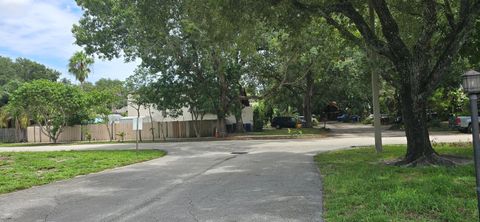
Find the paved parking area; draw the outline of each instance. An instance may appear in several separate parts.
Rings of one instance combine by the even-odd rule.
[[[163,158],[54,183],[8,194],[0,195],[0,221],[170,221],[322,221],[322,189],[320,176],[311,156],[319,152],[373,144],[373,132],[343,133],[334,131],[332,137],[323,139],[293,140],[214,141],[206,142],[154,143],[141,144],[140,148],[165,150],[170,153]],[[134,144],[56,146],[0,148],[3,151],[29,151],[107,149],[132,149]],[[447,133],[431,136],[436,142],[455,142],[472,140],[468,134]],[[405,138],[399,135],[384,138],[384,144],[402,144],[406,142]],[[248,154],[230,154],[234,151]]]

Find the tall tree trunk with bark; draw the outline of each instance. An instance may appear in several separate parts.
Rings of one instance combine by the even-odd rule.
[[[313,73],[309,70],[305,78],[306,83],[305,81],[306,86],[304,94],[303,107],[303,112],[306,123],[305,126],[307,128],[311,128],[313,127],[312,120],[312,101],[314,86],[314,82]]]
[[[153,117],[151,109],[151,105],[148,105],[148,109],[150,121],[150,129],[152,136],[152,140],[154,143],[155,139],[155,135]]]
[[[245,133],[244,123],[243,122],[242,115],[242,111],[241,109],[238,113],[238,110],[235,114],[236,123],[236,127],[235,132],[238,133]]]
[[[217,114],[217,126],[218,136],[221,137],[225,137],[227,133],[226,132],[226,120],[225,115],[219,114]]]
[[[422,157],[429,158],[435,153],[432,147],[430,140],[429,135],[427,124],[427,116],[426,109],[427,103],[426,99],[417,98],[415,93],[414,95],[407,87],[406,90],[403,86],[401,91],[402,105],[402,109],[403,119],[407,141],[407,152],[405,156],[405,161],[408,163],[412,162]]]
[[[201,132],[200,132],[203,119],[204,115],[204,112],[199,110],[195,108],[192,108],[190,111],[191,115],[193,120],[194,132],[197,138],[200,138],[201,136]]]
[[[227,135],[226,126],[226,117],[228,110],[228,83],[226,78],[226,74],[223,69],[221,63],[219,56],[215,49],[212,51],[213,63],[213,68],[217,75],[218,79],[218,85],[220,93],[219,98],[219,102],[217,106],[217,130],[220,137],[224,137]]]
[[[242,103],[241,97],[240,97],[236,100],[235,113],[236,127],[235,132],[238,133],[245,133],[245,130],[242,115],[244,106]]]
[[[109,118],[104,118],[105,120],[105,125],[108,132],[109,137],[109,141],[112,142],[113,140],[114,134],[113,136],[113,131],[111,129],[111,124],[109,120],[107,119]],[[113,126],[113,123],[112,124]]]

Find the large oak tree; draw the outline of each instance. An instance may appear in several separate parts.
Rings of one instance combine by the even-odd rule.
[[[451,1],[447,0],[440,1],[434,0],[410,1],[408,6],[402,1],[371,0],[371,5],[381,26],[381,33],[377,34],[368,24],[362,13],[362,8],[366,4],[360,4],[353,1],[338,1],[324,5],[318,8],[318,14],[326,18],[329,23],[339,29],[345,37],[360,45],[365,44],[376,52],[389,60],[395,68],[395,72],[383,73],[383,77],[391,82],[399,91],[408,147],[404,162],[412,164],[419,162],[441,163],[445,161],[437,155],[430,142],[427,126],[427,105],[428,99],[450,69],[453,60],[467,40],[480,14],[480,1],[474,0]],[[337,16],[348,18],[349,23],[353,23],[360,35],[356,35],[347,29],[347,25],[341,24],[335,17]],[[294,0],[296,6],[305,10],[315,10],[314,6]]]
[[[442,81],[443,77],[450,71],[452,63],[467,40],[480,15],[480,0],[463,0],[459,1],[445,0],[415,0],[410,1],[392,0],[376,0],[366,1],[344,0],[327,1],[317,0],[274,0],[270,1],[245,1],[239,2],[229,1],[230,6],[244,8],[245,13],[256,8],[269,13],[264,17],[274,20],[273,25],[295,26],[296,24],[282,18],[290,17],[275,12],[277,7],[280,11],[290,8],[289,14],[295,14],[300,15],[307,14],[313,17],[321,17],[338,30],[344,38],[360,46],[372,50],[390,62],[395,71],[382,73],[382,77],[396,88],[399,92],[408,146],[406,155],[402,163],[414,165],[420,162],[427,163],[451,163],[436,153],[431,144],[427,127],[427,104],[429,98]],[[375,21],[380,22],[379,32],[370,24],[368,11],[369,7],[373,8]]]

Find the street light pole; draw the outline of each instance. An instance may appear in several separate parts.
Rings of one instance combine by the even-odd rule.
[[[477,201],[477,205],[479,213],[479,220],[480,218],[480,139],[479,134],[478,113],[478,95],[476,94],[469,94],[471,109],[471,120],[472,134],[474,153],[474,159],[476,175],[476,183]]]
[[[480,92],[480,73],[472,70],[467,72],[463,76],[463,82],[462,86],[463,86],[465,92],[469,95],[471,112],[471,121],[472,137],[474,153],[474,160],[476,176],[477,207],[479,214],[479,221],[480,219],[480,143],[478,115],[478,95]]]
[[[469,94],[471,109],[471,114],[472,122],[471,120],[472,134],[474,153],[474,159],[476,174],[476,181],[477,201],[477,205],[479,212],[480,212],[480,139],[479,134],[478,113],[478,95],[476,94]],[[479,214],[479,219],[480,217],[480,213]]]

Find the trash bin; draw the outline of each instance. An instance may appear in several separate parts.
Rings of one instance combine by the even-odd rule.
[[[245,125],[244,123],[244,127],[246,131],[247,132],[252,132],[252,124],[250,123],[246,123]]]
[[[355,115],[351,116],[351,121],[355,123],[358,122],[359,122],[360,118],[358,115]]]
[[[226,129],[227,133],[234,133],[236,128],[236,124],[228,124],[227,126],[226,124]]]

